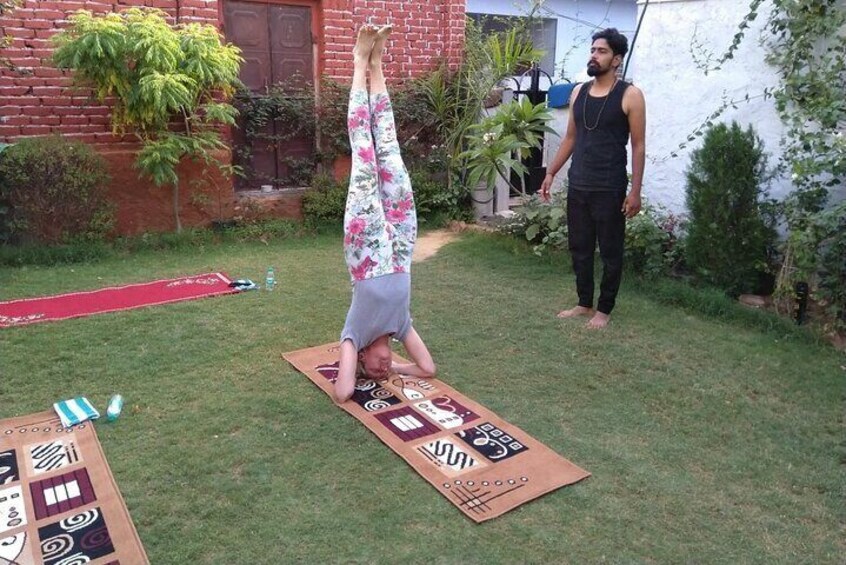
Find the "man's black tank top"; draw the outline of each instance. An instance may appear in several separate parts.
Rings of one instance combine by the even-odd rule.
[[[606,98],[589,96],[591,82],[583,85],[573,105],[570,119],[575,120],[576,128],[576,135],[569,175],[569,187],[581,190],[600,191],[626,191],[628,183],[627,172],[627,145],[630,133],[628,119],[622,108],[622,102],[625,91],[631,84],[618,80]]]

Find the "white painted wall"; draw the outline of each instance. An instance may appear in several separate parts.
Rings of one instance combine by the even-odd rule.
[[[690,45],[693,37],[720,56],[730,45],[740,20],[747,12],[748,4],[737,0],[650,0],[632,56],[628,75],[645,94],[647,110],[646,163],[643,192],[646,198],[674,212],[685,211],[685,172],[689,164],[691,151],[701,146],[701,137],[680,151],[679,145],[721,105],[723,94],[730,100],[738,100],[737,110],[730,108],[717,120],[729,123],[736,119],[744,128],[751,124],[763,141],[771,166],[775,165],[781,153],[780,142],[785,131],[771,99],[757,98],[745,103],[743,97],[760,95],[764,88],[778,85],[778,74],[764,62],[765,49],[760,43],[768,9],[762,9],[732,60],[725,63],[721,70],[706,74],[694,64]],[[780,199],[793,189],[790,179],[778,178],[769,185],[770,195]],[[568,111],[556,110],[554,129],[562,133],[567,123]],[[546,162],[550,162],[560,142],[559,137],[547,137]],[[566,178],[566,168],[557,176],[555,187],[559,189]],[[644,10],[644,0],[638,0],[639,11]]]
[[[589,54],[590,36],[599,28],[616,27],[631,40],[636,26],[637,7],[635,0],[545,0],[540,14],[543,18],[557,18],[556,69],[543,69],[557,78],[564,77],[572,81],[585,69]],[[479,13],[514,16],[527,14],[531,8],[531,2],[527,0],[467,0],[466,9],[468,13]]]
[[[730,100],[740,100],[736,110],[729,108],[718,120],[728,123],[736,119],[744,128],[751,124],[763,141],[773,166],[778,160],[784,128],[776,112],[773,101],[760,98],[747,102],[742,101],[747,94],[754,96],[779,83],[778,75],[764,60],[766,52],[760,41],[769,6],[760,11],[732,60],[727,61],[720,70],[705,75],[694,63],[690,50],[691,40],[694,36],[717,55],[723,54],[730,45],[740,20],[748,11],[748,3],[737,0],[650,0],[633,55],[630,68],[636,78],[636,83],[644,92],[647,104],[647,160],[644,183],[644,195],[674,211],[683,211],[685,207],[685,171],[689,164],[691,151],[701,145],[701,137],[684,150],[677,151],[678,146],[715,110],[720,107],[723,94]],[[793,189],[788,179],[776,179],[771,186],[771,195],[780,199]],[[639,0],[639,10],[644,10],[644,0]],[[679,157],[670,157],[675,150]]]

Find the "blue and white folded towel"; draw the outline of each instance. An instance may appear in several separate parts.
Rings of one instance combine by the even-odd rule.
[[[85,397],[78,397],[73,399],[58,402],[53,405],[54,409],[59,416],[64,427],[70,427],[85,421],[99,418],[99,413]]]

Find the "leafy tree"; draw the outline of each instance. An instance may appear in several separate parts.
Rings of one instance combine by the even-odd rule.
[[[707,131],[702,147],[694,151],[687,175],[686,205],[689,211],[689,223],[686,244],[687,263],[703,279],[734,295],[758,290],[760,273],[766,270],[768,250],[775,237],[774,231],[765,222],[761,204],[762,186],[766,172],[766,160],[761,141],[751,127],[745,131],[735,121],[730,127],[720,123]]]
[[[72,69],[77,83],[91,87],[99,102],[112,101],[112,126],[115,133],[133,133],[143,143],[135,164],[159,186],[169,184],[173,192],[173,208],[176,230],[180,232],[178,164],[185,158],[199,159],[231,173],[231,166],[215,158],[214,151],[229,149],[220,136],[220,125],[234,125],[237,112],[228,102],[239,82],[240,50],[233,45],[222,43],[219,33],[213,26],[194,23],[171,26],[161,10],[133,8],[123,12],[95,16],[86,11],[79,11],[70,18],[71,25],[53,37],[56,48],[53,57],[58,67]]]

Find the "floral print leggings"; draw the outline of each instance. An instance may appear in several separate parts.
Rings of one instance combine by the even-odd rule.
[[[348,126],[352,157],[352,168],[344,220],[344,249],[346,262],[353,282],[393,273],[410,272],[413,248],[417,233],[417,221],[412,189],[408,173],[401,157],[391,102],[387,93],[377,93],[369,96],[365,89],[353,89],[350,93],[348,116]]]

